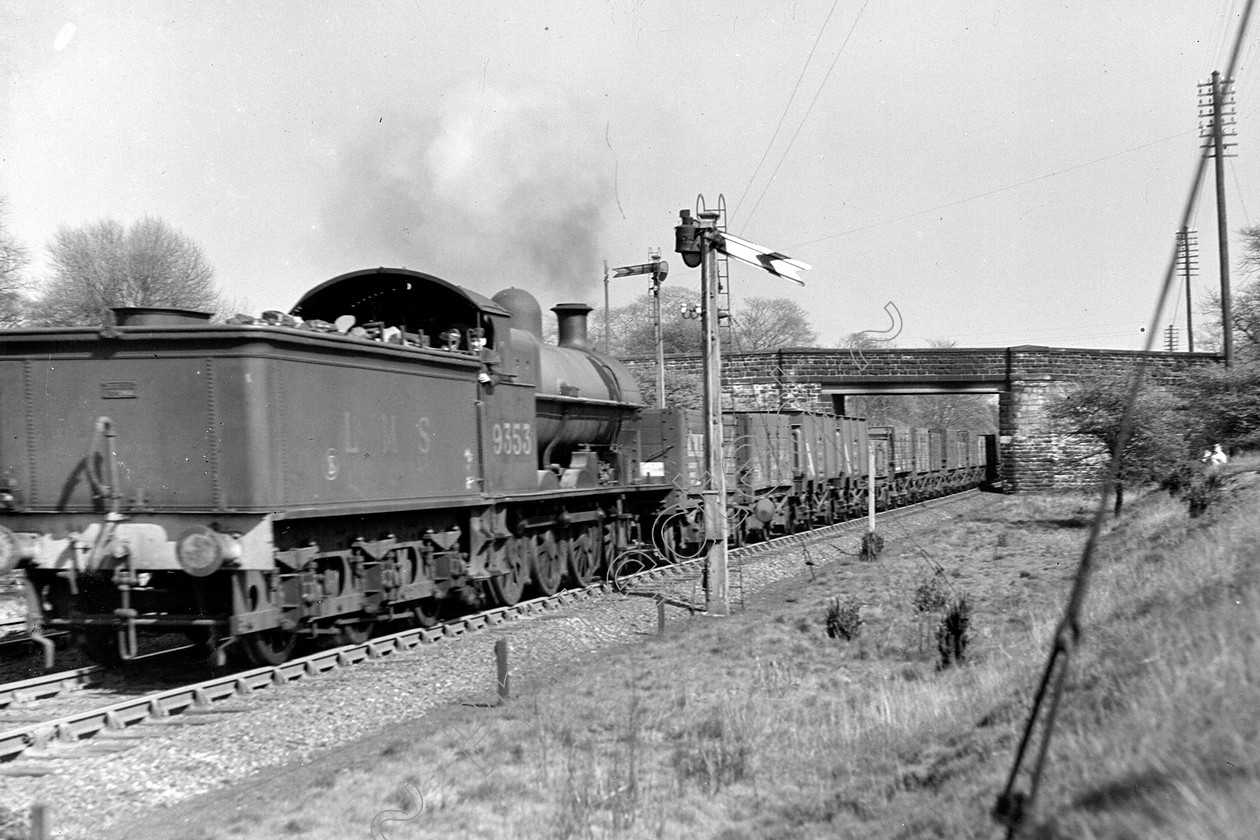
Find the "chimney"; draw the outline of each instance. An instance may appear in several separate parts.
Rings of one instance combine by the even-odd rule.
[[[582,303],[561,303],[551,309],[557,315],[558,325],[558,345],[564,347],[587,348],[587,314],[592,311],[592,307]]]

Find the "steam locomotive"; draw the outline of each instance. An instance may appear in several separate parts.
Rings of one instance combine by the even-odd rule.
[[[0,572],[23,570],[32,629],[69,629],[94,660],[112,662],[137,656],[140,633],[181,632],[219,652],[233,644],[258,665],[283,662],[301,638],[328,637],[344,643],[362,641],[383,621],[434,625],[445,603],[514,605],[528,590],[551,595],[566,582],[585,586],[620,553],[653,542],[665,553],[699,538],[694,436],[698,418],[680,410],[644,409],[635,380],[621,363],[587,347],[585,304],[558,304],[558,344],[544,343],[540,305],[528,291],[509,288],[490,299],[427,273],[381,267],[348,273],[310,290],[291,311],[212,324],[205,315],[174,310],[118,309],[116,327],[21,330],[0,333]],[[831,418],[831,433],[810,419],[731,414],[731,502],[737,542],[847,515],[866,502],[868,434],[864,421]],[[882,479],[886,500],[908,473],[895,462],[890,444]]]

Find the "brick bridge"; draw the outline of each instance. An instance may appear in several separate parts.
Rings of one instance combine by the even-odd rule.
[[[798,409],[843,412],[846,396],[880,394],[998,394],[1000,447],[1005,488],[1013,492],[1087,486],[1097,479],[1079,465],[1079,459],[1066,457],[1074,448],[1071,437],[1054,433],[1045,412],[1048,402],[1064,392],[1074,380],[1106,372],[1128,370],[1144,355],[1141,351],[1104,350],[1023,346],[985,349],[952,348],[867,350],[787,348],[776,351],[727,354],[723,356],[724,409]],[[1152,352],[1149,371],[1156,384],[1166,384],[1186,369],[1217,363],[1215,354]],[[667,356],[667,373],[701,373],[701,360],[695,356]],[[655,359],[639,357],[625,360],[629,367],[654,370]]]

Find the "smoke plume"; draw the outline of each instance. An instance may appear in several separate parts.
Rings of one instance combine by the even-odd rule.
[[[324,212],[323,243],[333,248],[339,261],[358,260],[354,268],[395,264],[428,272],[489,295],[512,284],[532,291],[543,300],[595,300],[602,275],[600,237],[614,197],[600,126],[575,103],[554,92],[509,93],[488,89],[465,89],[450,97],[443,113],[400,121],[386,117],[344,151],[333,196]]]

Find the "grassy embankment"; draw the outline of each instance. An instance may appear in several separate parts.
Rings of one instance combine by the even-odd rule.
[[[732,619],[678,621],[666,635],[613,651],[596,664],[515,684],[516,699],[498,709],[456,707],[428,717],[402,733],[341,751],[326,764],[271,775],[188,805],[179,824],[203,812],[191,837],[368,837],[374,816],[384,837],[648,838],[999,837],[988,813],[1003,783],[1097,502],[1090,496],[986,497],[969,516],[943,520],[927,537],[892,528],[879,563],[858,562],[854,537],[810,550],[839,560],[766,593]],[[1260,814],[1260,583],[1260,486],[1253,463],[1231,465],[1224,494],[1200,518],[1190,519],[1184,503],[1157,492],[1131,502],[1123,521],[1108,526],[1048,764],[1035,837],[1253,837]],[[965,594],[972,612],[966,666],[937,670],[938,612],[919,610],[940,594],[952,599]],[[828,637],[825,617],[837,597],[840,605],[861,604],[861,632],[851,641]],[[171,825],[147,820],[156,837]]]

